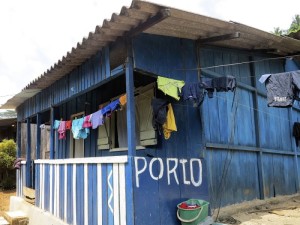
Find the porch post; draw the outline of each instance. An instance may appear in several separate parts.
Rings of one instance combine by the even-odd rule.
[[[20,158],[21,156],[21,122],[17,122],[17,158]]]
[[[36,134],[36,159],[40,159],[41,158],[40,153],[41,137],[41,127],[40,129],[41,121],[41,114],[39,113],[37,113],[36,118],[37,123]]]
[[[31,125],[30,121],[31,122],[30,118],[27,118],[27,135],[26,152],[26,186],[28,187],[32,187],[32,182],[31,184],[32,179],[31,168]]]
[[[134,82],[133,75],[134,77],[133,70],[133,60],[132,47],[131,40],[127,41],[127,49],[126,70],[126,85],[127,105],[127,124],[128,144],[128,156],[135,156],[136,154],[136,141],[135,120],[135,110],[134,89]]]
[[[54,131],[56,130],[53,129],[54,119],[54,114],[55,112],[54,107],[51,107],[50,116],[50,128],[51,126],[50,135],[50,159],[54,159],[54,153],[55,139],[55,135]]]

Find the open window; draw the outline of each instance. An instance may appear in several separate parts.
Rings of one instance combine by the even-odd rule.
[[[152,112],[151,101],[154,96],[154,84],[149,85],[136,89],[135,94],[135,112],[136,116],[135,120],[136,124],[136,144],[138,149],[141,149],[147,146],[157,144],[157,139],[156,132],[152,125]],[[99,150],[103,150],[108,149],[117,151],[126,150],[128,149],[127,136],[127,126],[126,105],[121,110],[113,112],[110,117],[105,119],[104,125],[98,127],[98,140],[97,142]]]

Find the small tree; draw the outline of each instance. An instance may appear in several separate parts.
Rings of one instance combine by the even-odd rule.
[[[1,175],[2,172],[2,181],[0,176],[0,185],[5,189],[13,188],[15,185],[15,173],[13,170],[13,163],[16,157],[16,144],[13,139],[9,140],[5,139],[0,143],[0,175]]]
[[[300,17],[298,13],[297,15],[295,15],[288,31],[288,33],[291,33],[296,32],[300,30]]]

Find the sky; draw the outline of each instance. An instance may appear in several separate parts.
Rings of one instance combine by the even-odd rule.
[[[85,37],[87,37],[89,32],[94,32],[97,25],[102,25],[103,20],[111,18],[112,13],[119,13],[123,5],[124,6],[130,7],[131,0],[111,0],[109,1],[99,0],[10,0],[1,0],[0,6],[0,105],[4,103],[10,98],[21,91],[26,85],[49,69],[79,42]],[[273,31],[274,27],[279,27],[283,29],[288,29],[295,14],[300,14],[300,0],[224,0],[151,0],[151,2],[184,10],[228,21],[233,21],[245,24],[268,32]]]

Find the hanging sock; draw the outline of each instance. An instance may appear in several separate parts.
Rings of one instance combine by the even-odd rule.
[[[180,92],[181,94],[181,90],[185,83],[184,81],[177,80],[164,77],[158,76],[157,81],[158,89],[164,92],[164,94],[168,95],[172,97],[177,100],[181,99],[180,98],[179,95]]]
[[[177,128],[175,119],[173,109],[171,103],[169,103],[167,107],[168,107],[168,113],[167,111],[166,121],[163,125],[163,129],[164,137],[165,139],[169,139],[171,135],[171,132],[176,131],[177,131]]]

